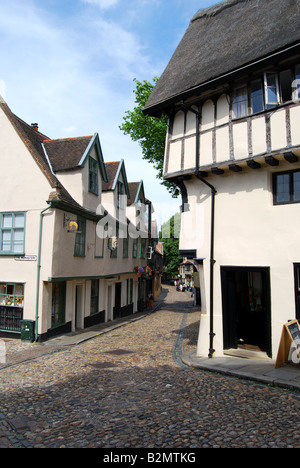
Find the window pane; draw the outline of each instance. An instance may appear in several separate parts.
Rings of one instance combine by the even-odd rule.
[[[300,172],[295,172],[293,175],[293,197],[294,201],[300,201]]]
[[[290,70],[285,70],[280,73],[280,85],[282,102],[286,102],[292,100],[292,71]]]
[[[5,252],[9,252],[11,249],[11,231],[2,231],[1,248],[1,250]]]
[[[297,65],[295,68],[295,80],[293,83],[293,99],[296,100],[300,99],[300,65]]]
[[[24,243],[24,230],[22,229],[15,229],[13,233],[13,244],[12,249],[14,253],[22,253],[24,249],[23,247]]]
[[[251,99],[252,113],[256,113],[262,111],[264,108],[263,93],[263,89],[261,80],[257,80],[251,83]]]
[[[14,227],[17,228],[22,228],[24,227],[24,223],[25,219],[24,214],[16,214],[14,218]]]
[[[12,215],[10,214],[4,214],[2,220],[2,228],[11,228],[12,226]]]
[[[89,190],[96,194],[98,194],[98,166],[97,161],[90,157],[89,160]]]
[[[277,90],[277,86],[276,77],[275,73],[267,73],[266,76],[267,96],[267,104],[271,105],[275,105],[278,103]]]
[[[247,115],[248,113],[248,102],[247,91],[247,87],[240,87],[242,88],[238,88],[234,91],[233,98],[233,117],[235,118],[239,118]]]
[[[290,178],[289,174],[281,174],[283,175],[278,175],[276,179],[277,183],[277,192],[276,201],[279,203],[287,202],[290,201]]]
[[[86,226],[86,221],[83,219],[79,219],[77,220],[78,226],[78,230],[76,234],[74,255],[77,256],[85,256],[85,246]]]

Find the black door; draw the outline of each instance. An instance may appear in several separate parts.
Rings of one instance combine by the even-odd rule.
[[[294,264],[295,285],[295,294],[296,314],[296,318],[299,322],[300,318],[300,264]]]
[[[114,319],[121,317],[121,283],[116,283],[115,286],[115,298],[114,315]]]
[[[266,352],[270,357],[271,353],[271,324],[270,301],[270,279],[269,268],[225,267],[221,269],[222,291],[223,323],[223,329],[224,349],[243,347],[248,347]]]

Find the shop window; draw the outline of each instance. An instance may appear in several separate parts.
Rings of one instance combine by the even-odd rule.
[[[21,321],[23,317],[24,289],[24,284],[0,283],[0,330],[5,330],[9,331],[16,332],[21,330]]]

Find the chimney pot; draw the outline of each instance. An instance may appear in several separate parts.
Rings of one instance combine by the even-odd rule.
[[[31,125],[34,130],[38,131],[38,123],[32,123]]]

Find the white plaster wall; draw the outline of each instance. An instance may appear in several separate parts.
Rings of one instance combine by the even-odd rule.
[[[297,106],[290,109],[290,113],[291,133],[292,145],[299,145],[300,143],[300,124],[299,126],[300,118],[300,105]]]
[[[181,161],[182,141],[177,141],[175,142],[170,144],[169,160],[168,169],[168,173],[173,173],[177,172],[181,170]]]
[[[286,113],[284,109],[275,112],[271,115],[270,119],[271,135],[271,142],[272,150],[280,149],[281,148],[285,148],[287,145],[286,122]]]
[[[289,320],[295,317],[294,275],[293,264],[300,262],[300,256],[298,234],[299,230],[295,225],[298,221],[299,204],[274,206],[272,196],[272,168],[258,171],[245,171],[241,174],[230,174],[219,177],[213,177],[210,181],[217,190],[215,202],[216,215],[215,232],[215,256],[216,263],[214,267],[214,327],[216,335],[214,345],[217,355],[223,355],[221,277],[220,272],[221,266],[270,267],[271,283],[271,310],[272,348],[273,358],[276,358],[282,327]],[[183,228],[187,222],[193,223],[192,216],[196,209],[192,204],[201,202],[203,207],[202,218],[198,220],[196,231],[200,236],[196,236],[196,243],[189,242],[187,237],[180,238],[180,249],[188,249],[197,247],[197,257],[205,259],[203,263],[203,276],[205,285],[204,298],[206,309],[202,315],[199,334],[198,355],[207,355],[209,339],[210,243],[210,219],[211,199],[210,190],[194,180],[187,184],[190,195],[191,213],[183,213]],[[201,197],[196,198],[194,193],[201,190]]]
[[[263,154],[267,151],[266,136],[266,126],[265,117],[260,117],[258,118],[252,119],[252,147],[253,155]]]
[[[183,136],[184,134],[184,121],[185,115],[183,111],[178,111],[175,116],[174,118],[172,134],[172,138],[175,139]]]
[[[0,163],[1,183],[0,212],[25,212],[26,216],[25,237],[25,256],[38,256],[39,229],[40,223],[40,212],[49,206],[46,202],[52,189],[48,181],[1,109],[0,110]],[[37,261],[17,261],[14,255],[10,256],[0,256],[0,282],[24,283],[24,318],[34,320],[37,288]],[[53,239],[52,235],[54,218],[52,210],[46,212],[43,221],[43,229],[42,244],[43,254],[41,258],[39,307],[41,311],[42,297],[42,282],[51,272],[51,260]]]
[[[235,123],[233,126],[233,135],[234,155],[235,159],[241,159],[245,158],[249,155],[248,144],[248,129],[247,122],[243,122],[239,123]]]
[[[230,159],[230,147],[229,134],[229,130],[228,126],[227,126],[216,129],[216,161],[219,162],[226,161]]]

